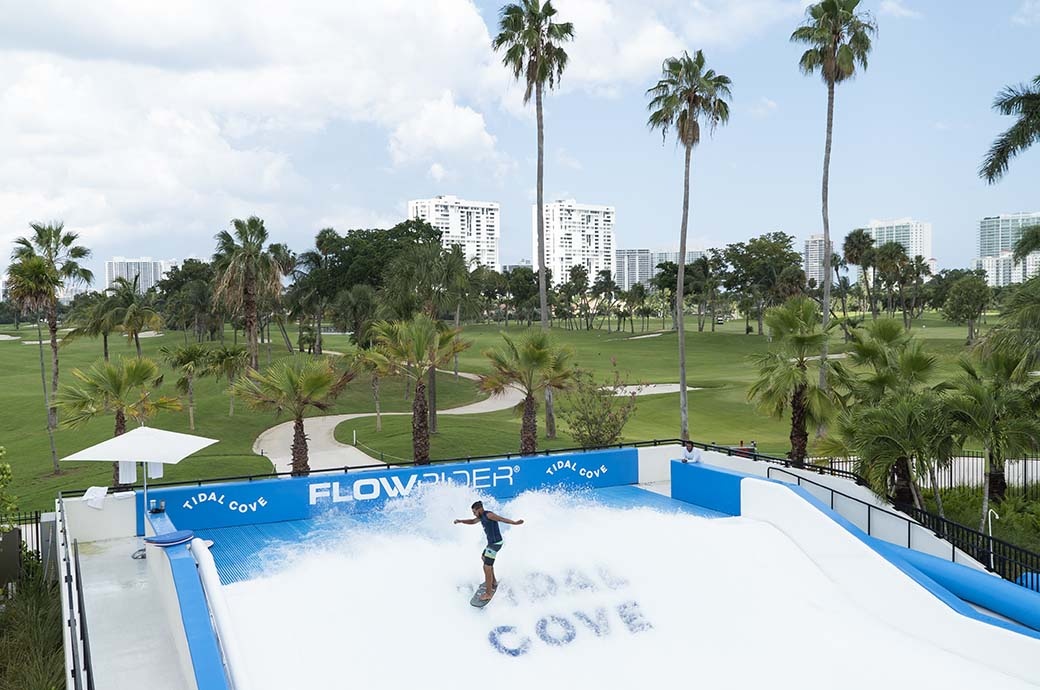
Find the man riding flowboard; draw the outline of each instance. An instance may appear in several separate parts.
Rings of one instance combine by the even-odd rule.
[[[503,544],[503,540],[498,522],[502,522],[512,525],[523,525],[523,520],[512,520],[485,510],[481,501],[477,501],[470,506],[475,517],[468,519],[455,519],[453,524],[481,524],[487,537],[487,545],[482,554],[483,570],[485,577],[485,593],[479,598],[483,601],[490,600],[498,584],[494,572],[494,565],[497,554]]]

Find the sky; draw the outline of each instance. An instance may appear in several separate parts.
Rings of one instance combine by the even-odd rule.
[[[530,258],[536,136],[533,108],[491,48],[501,0],[345,0],[322,2],[93,0],[89,3],[0,0],[4,21],[0,26],[0,269],[6,265],[11,240],[28,232],[30,222],[64,221],[95,252],[88,264],[99,274],[111,256],[208,257],[232,218],[261,215],[273,240],[306,251],[319,228],[387,227],[405,218],[408,199],[444,194],[501,203],[501,262]],[[710,67],[732,78],[731,121],[697,146],[693,158],[690,247],[707,249],[779,229],[801,239],[821,231],[820,194],[827,92],[818,76],[802,76],[797,65],[802,49],[788,38],[804,17],[804,0],[553,0],[561,19],[576,26],[567,71],[545,103],[545,199],[569,198],[616,207],[616,247],[677,248],[682,200],[682,151],[646,128],[646,89],[656,83],[664,57],[702,49]],[[829,211],[834,242],[870,220],[909,216],[932,223],[938,267],[965,267],[976,253],[978,218],[999,213],[1040,210],[1040,146],[1018,157],[1001,183],[987,186],[975,172],[990,143],[1012,121],[991,111],[992,98],[1007,84],[1024,83],[1040,73],[1040,0],[863,0],[879,27],[868,69],[837,88]]]

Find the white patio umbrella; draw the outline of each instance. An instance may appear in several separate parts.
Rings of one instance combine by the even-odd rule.
[[[61,459],[61,461],[129,462],[175,464],[202,449],[218,442],[219,440],[147,427],[138,427],[121,435],[85,449]],[[144,465],[143,509],[148,510],[147,488],[147,467]]]

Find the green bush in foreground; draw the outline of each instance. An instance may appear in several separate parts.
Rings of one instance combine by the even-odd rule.
[[[0,611],[0,690],[61,690],[65,688],[65,678],[61,603],[57,585],[47,582],[37,559],[29,557],[26,561],[23,574],[13,599],[0,601],[3,607]]]

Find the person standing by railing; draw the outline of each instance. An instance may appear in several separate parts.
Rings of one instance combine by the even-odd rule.
[[[686,440],[682,455],[682,463],[688,463],[690,462],[697,463],[701,462],[701,453],[699,449],[695,448],[692,441]]]

